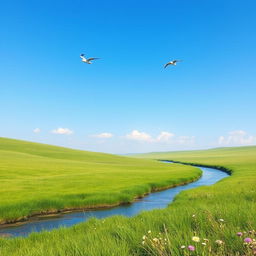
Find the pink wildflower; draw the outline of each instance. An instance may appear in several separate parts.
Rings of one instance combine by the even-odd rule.
[[[195,251],[195,247],[191,245],[189,245],[188,248],[189,251]]]
[[[246,243],[251,243],[252,241],[252,239],[248,237],[249,238],[245,238],[244,241]]]

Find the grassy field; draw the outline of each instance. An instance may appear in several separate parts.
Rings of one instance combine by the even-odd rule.
[[[106,154],[82,151],[34,143],[3,138],[0,139],[0,223],[15,221],[37,213],[43,213],[72,208],[88,208],[100,206],[108,206],[124,202],[130,202],[136,197],[157,189],[163,187],[171,186],[193,180],[199,177],[201,173],[197,168],[187,167],[177,165],[173,166],[151,160],[137,159]]]
[[[0,239],[0,256],[11,255],[18,256],[83,256],[88,255],[103,256],[114,255],[118,256],[143,255],[202,255],[231,256],[253,255],[255,246],[254,241],[250,242],[250,239],[255,239],[256,220],[255,216],[256,208],[256,147],[243,147],[239,148],[231,148],[185,152],[156,153],[138,156],[156,159],[167,159],[216,166],[223,166],[233,171],[231,177],[226,178],[214,185],[202,187],[182,192],[170,206],[163,210],[155,210],[143,213],[132,218],[128,218],[116,216],[102,220],[92,219],[88,222],[76,226],[38,234],[33,234],[24,239]],[[195,251],[188,251],[189,244],[191,249],[195,246]],[[185,249],[180,248],[184,245]],[[194,241],[191,239],[195,236]]]

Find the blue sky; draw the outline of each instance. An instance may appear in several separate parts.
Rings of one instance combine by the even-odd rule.
[[[0,16],[1,30],[0,52],[1,56],[0,67],[0,136],[22,139],[89,150],[116,153],[123,153],[190,149],[256,144],[256,74],[256,34],[255,1],[225,1],[213,0],[183,1],[177,0],[161,1],[47,1],[6,1],[1,4]],[[81,52],[90,57],[101,57],[91,65],[83,64],[79,57]],[[176,66],[163,69],[163,65],[173,57],[184,60]]]

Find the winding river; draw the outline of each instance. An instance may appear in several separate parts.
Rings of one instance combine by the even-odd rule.
[[[125,205],[121,205],[116,207],[98,210],[92,210],[88,211],[67,213],[53,216],[32,218],[30,222],[25,222],[19,225],[8,226],[6,227],[0,228],[0,236],[6,236],[15,237],[22,236],[24,237],[28,235],[33,232],[39,232],[45,230],[50,230],[55,229],[61,227],[68,227],[87,220],[91,217],[104,218],[115,215],[123,215],[129,217],[136,215],[142,211],[149,211],[147,210],[166,208],[173,200],[176,195],[182,191],[194,188],[205,185],[211,185],[224,178],[228,176],[228,174],[222,171],[213,168],[209,168],[197,166],[203,171],[202,175],[200,179],[194,182],[185,185],[172,188],[168,189],[158,192],[151,193],[142,198],[137,200],[130,204]],[[170,161],[167,163],[171,163]]]

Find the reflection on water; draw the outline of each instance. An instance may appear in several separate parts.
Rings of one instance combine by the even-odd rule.
[[[33,232],[38,232],[44,230],[50,230],[58,228],[62,226],[68,227],[78,223],[83,222],[90,218],[90,217],[103,218],[115,215],[122,215],[130,217],[135,215],[142,211],[155,209],[159,209],[167,207],[173,200],[176,195],[181,191],[193,188],[204,185],[209,185],[213,184],[222,179],[228,176],[228,174],[213,168],[199,167],[203,172],[202,177],[198,180],[192,183],[186,185],[168,189],[159,192],[155,192],[148,195],[141,199],[140,199],[133,203],[112,208],[108,209],[97,210],[93,210],[81,212],[67,213],[59,216],[55,216],[47,218],[38,218],[38,220],[34,220],[31,222],[25,223],[19,226],[4,228],[0,229],[0,236],[26,236]]]

